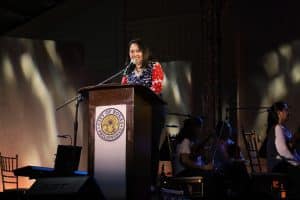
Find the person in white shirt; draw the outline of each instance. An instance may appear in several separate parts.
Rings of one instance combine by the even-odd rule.
[[[200,174],[197,172],[201,172],[207,170],[212,170],[212,164],[209,163],[207,164],[203,161],[202,156],[194,151],[198,148],[199,142],[199,137],[201,134],[202,122],[202,118],[189,118],[184,121],[184,125],[179,134],[176,140],[177,141],[176,150],[176,154],[174,162],[175,166],[175,176],[195,176]]]
[[[193,117],[185,120],[183,128],[180,131],[177,138],[176,155],[174,160],[175,166],[175,176],[180,177],[192,177],[199,176],[203,177],[204,182],[204,186],[203,190],[205,191],[204,197],[210,199],[224,199],[225,195],[223,180],[219,173],[215,173],[211,161],[206,161],[209,159],[205,159],[205,143],[206,139],[201,139],[201,135],[203,138],[202,125],[202,119],[197,117]]]
[[[299,166],[299,161],[296,156],[292,152],[291,146],[290,144],[292,140],[293,135],[286,125],[289,118],[288,104],[284,102],[280,101],[273,104],[269,110],[268,116],[267,139],[267,160],[268,170],[271,172],[287,172],[289,166]]]
[[[269,111],[268,116],[267,139],[267,163],[269,172],[281,173],[286,175],[286,185],[288,192],[288,199],[300,199],[299,183],[300,177],[300,170],[299,165],[300,163],[292,148],[292,141],[293,135],[286,125],[289,117],[288,104],[284,102],[280,101],[273,104]]]

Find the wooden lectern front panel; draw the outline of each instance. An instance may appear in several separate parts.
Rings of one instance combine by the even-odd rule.
[[[153,106],[160,106],[160,101],[156,100],[157,96],[147,89],[133,86],[107,87],[97,87],[86,91],[87,101],[85,105],[88,112],[88,163],[88,170],[90,175],[96,176],[94,169],[95,169],[95,165],[99,165],[99,158],[95,153],[95,140],[99,140],[98,136],[95,132],[96,111],[100,107],[120,106],[126,108],[126,129],[123,135],[111,143],[107,142],[101,143],[103,146],[103,151],[107,151],[105,145],[112,145],[120,139],[125,141],[125,153],[121,152],[118,154],[111,151],[106,153],[112,157],[116,157],[116,159],[125,160],[125,168],[114,172],[112,180],[107,177],[101,177],[113,172],[112,171],[117,166],[112,166],[100,170],[106,170],[99,178],[101,183],[100,187],[108,199],[135,199],[141,197],[145,198],[150,197],[150,191],[151,179],[150,175],[151,161],[151,153],[152,135],[154,120]],[[97,152],[102,147],[97,146]],[[98,160],[96,164],[95,162],[96,156]],[[106,162],[104,157],[102,162]],[[121,179],[117,180],[118,175]],[[125,181],[121,180],[124,177]],[[116,187],[109,187],[113,185]]]

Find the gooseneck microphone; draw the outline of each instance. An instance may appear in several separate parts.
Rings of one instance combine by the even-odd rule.
[[[135,59],[131,59],[131,60],[127,66],[126,67],[124,71],[124,75],[126,75],[126,74],[134,69],[136,62],[136,60]]]

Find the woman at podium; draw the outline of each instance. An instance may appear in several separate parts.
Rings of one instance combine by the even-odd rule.
[[[150,60],[150,53],[149,48],[145,46],[141,39],[134,39],[129,42],[128,47],[128,55],[126,61],[127,64],[123,74],[121,84],[140,85],[144,86],[148,88],[161,97],[162,89],[163,89],[162,85],[164,76],[164,72],[160,63],[156,61]],[[151,191],[155,190],[156,181],[157,177],[158,166],[159,152],[159,140],[161,131],[164,125],[165,118],[164,114],[165,112],[163,107],[158,107],[154,106],[152,109],[152,113],[155,113],[155,119],[152,120],[156,122],[152,125],[151,148]]]
[[[124,71],[121,83],[122,84],[142,85],[149,88],[154,92],[159,95],[161,94],[162,90],[162,85],[164,74],[162,67],[159,62],[149,61],[150,54],[149,50],[140,39],[134,39],[129,42],[128,47],[129,53],[128,51],[127,64],[126,68]]]

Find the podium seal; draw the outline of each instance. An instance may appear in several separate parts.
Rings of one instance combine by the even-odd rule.
[[[125,125],[125,119],[123,114],[120,110],[113,108],[107,108],[100,113],[97,118],[95,126],[96,128],[97,135],[102,139],[106,141],[113,141],[117,139],[121,136],[124,131]]]

